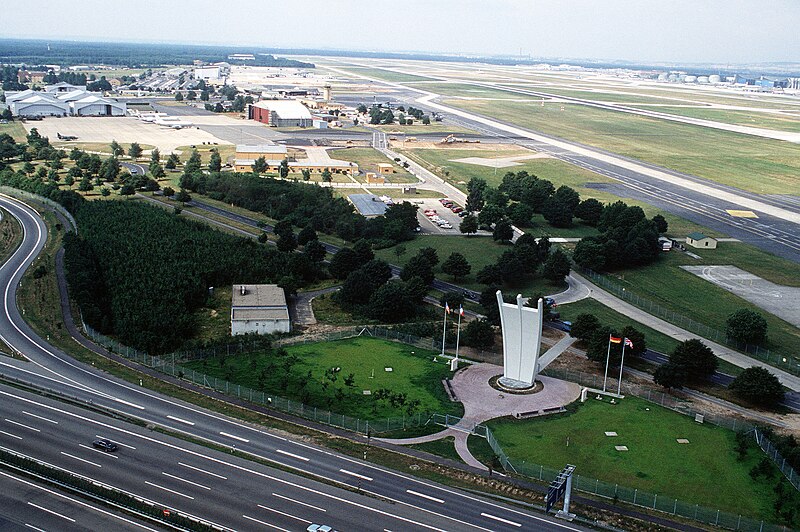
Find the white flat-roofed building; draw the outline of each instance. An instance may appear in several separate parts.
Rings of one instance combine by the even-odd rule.
[[[258,285],[233,285],[231,319],[231,335],[238,335],[252,333],[263,335],[277,333],[287,333],[291,331],[291,324],[284,290],[277,285],[265,284]]]
[[[297,100],[263,100],[249,106],[248,111],[248,119],[255,120],[270,126],[281,127],[312,127],[313,119],[309,109]]]

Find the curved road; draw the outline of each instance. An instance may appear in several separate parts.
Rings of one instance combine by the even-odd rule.
[[[24,238],[17,250],[0,269],[0,284],[3,288],[3,302],[0,314],[0,339],[27,358],[30,362],[0,358],[0,372],[40,386],[53,389],[148,422],[203,439],[225,448],[234,448],[263,458],[271,462],[349,487],[416,510],[418,520],[450,523],[449,528],[464,530],[516,530],[521,527],[534,530],[581,530],[580,527],[527,512],[438,484],[415,478],[366,462],[333,453],[328,449],[285,438],[262,429],[122,381],[76,361],[38,337],[24,321],[16,304],[17,288],[25,271],[45,246],[47,233],[44,222],[33,209],[14,199],[0,196],[0,203],[22,225]],[[339,511],[349,511],[345,504]]]

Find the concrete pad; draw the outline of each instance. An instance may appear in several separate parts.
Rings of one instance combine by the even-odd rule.
[[[624,452],[629,450],[627,446],[622,445],[620,446],[615,446],[615,450],[622,452]]]
[[[471,157],[449,160],[452,162],[457,162],[478,165],[493,168],[504,168],[522,165],[519,161],[541,158],[548,158],[549,155],[542,153],[536,153],[536,154],[516,156],[493,158]]]
[[[781,318],[795,326],[800,328],[800,288],[780,285],[773,283],[741,269],[736,266],[680,266],[685,270],[698,276],[740,297]]]
[[[675,441],[680,444],[688,444],[690,443],[688,439],[680,438]]]
[[[607,432],[604,432],[605,436],[610,437],[615,437],[619,435],[615,432],[611,431]]]
[[[747,218],[758,218],[757,214],[752,211],[748,210],[727,210],[728,214],[734,217]]]

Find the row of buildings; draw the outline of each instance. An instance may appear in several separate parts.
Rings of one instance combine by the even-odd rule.
[[[238,172],[251,172],[256,160],[262,157],[266,160],[266,172],[278,172],[282,162],[286,159],[290,172],[298,173],[307,170],[312,173],[322,173],[326,170],[333,173],[356,175],[360,172],[357,163],[329,158],[324,148],[309,148],[305,149],[306,158],[302,159],[289,158],[287,146],[278,144],[273,145],[264,144],[262,145],[237,145],[234,160],[234,169]]]
[[[85,86],[77,86],[62,82],[54,85],[48,85],[41,91],[29,90],[5,93],[6,103],[16,117],[31,118],[51,116],[125,116],[127,108],[126,104],[115,100],[103,97],[96,93],[87,91]]]

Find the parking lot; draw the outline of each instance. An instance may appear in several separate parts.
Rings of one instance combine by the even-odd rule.
[[[444,234],[449,235],[460,234],[459,228],[462,218],[460,217],[449,208],[445,207],[438,199],[426,199],[414,202],[419,205],[418,215],[421,232],[432,234]],[[436,213],[426,217],[425,211],[436,211]]]

